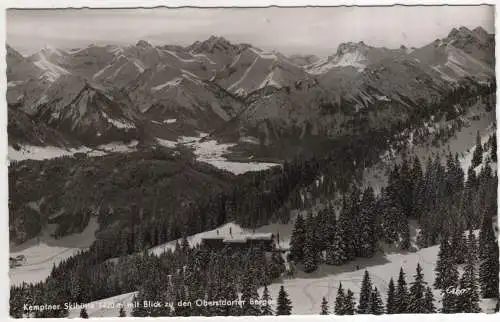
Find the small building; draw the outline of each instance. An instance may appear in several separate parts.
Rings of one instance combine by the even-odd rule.
[[[224,237],[220,236],[216,236],[206,237],[202,239],[202,245],[210,249],[221,249],[225,247],[225,246],[229,246],[233,249],[239,249],[243,250],[253,248],[260,248],[266,251],[271,251],[274,249],[275,245],[274,235],[271,233],[266,233],[264,234],[236,234],[229,236]]]
[[[224,237],[208,237],[202,239],[202,246],[203,246],[209,249],[222,249],[224,246],[224,242],[223,244]]]
[[[263,249],[265,251],[272,251],[275,245],[275,239],[273,234],[269,233],[270,234],[253,234],[249,236],[248,235],[247,241],[248,247],[259,247]]]

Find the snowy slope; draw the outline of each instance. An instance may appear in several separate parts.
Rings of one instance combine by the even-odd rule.
[[[460,163],[463,170],[466,178],[468,170],[472,163],[472,159],[477,146],[474,145],[464,153],[464,154],[460,159]],[[481,144],[484,145],[490,138],[495,132],[495,130],[493,127],[489,127],[481,136]],[[483,163],[475,168],[476,174],[478,174],[484,165],[487,158],[491,156],[491,151],[483,151]],[[497,164],[493,162],[489,164],[493,172],[497,171]]]
[[[396,280],[402,266],[406,274],[407,283],[411,283],[418,262],[423,268],[424,279],[430,286],[434,282],[435,276],[434,268],[436,263],[439,245],[431,247],[422,249],[415,252],[402,253],[389,247],[384,247],[385,254],[379,253],[371,259],[359,259],[341,266],[335,266],[321,265],[317,271],[309,275],[297,270],[295,278],[286,278],[281,281],[272,284],[268,287],[272,298],[276,299],[280,286],[284,286],[289,295],[293,305],[293,314],[319,314],[321,301],[324,296],[329,302],[333,306],[340,281],[345,291],[348,287],[354,292],[356,301],[358,301],[361,283],[365,269],[369,270],[373,286],[378,288],[381,293],[385,304],[388,284],[391,277]],[[228,223],[216,229],[187,237],[191,246],[199,244],[203,238],[217,236],[229,238],[236,238],[241,235],[254,234],[252,230],[244,229],[233,223]],[[103,305],[111,303],[118,303],[126,305],[132,302],[133,292],[91,303],[94,309],[88,311],[90,317],[108,317],[117,316],[118,307],[96,309]],[[280,233],[280,247],[287,249],[289,245],[289,240],[293,226],[273,224],[256,229],[255,234],[268,233]],[[152,248],[150,252],[158,255],[168,249],[174,249],[176,241],[172,241],[163,245]],[[483,312],[491,313],[495,304],[492,300],[482,300]],[[440,301],[442,296],[439,291],[434,291],[436,307],[441,307]],[[76,310],[69,315],[76,316]],[[259,294],[262,294],[263,289],[259,289]],[[360,270],[355,270],[358,265]],[[130,308],[125,310],[130,313]]]
[[[70,257],[75,255],[80,251],[90,246],[95,241],[95,233],[99,227],[96,218],[91,218],[85,230],[80,233],[56,239],[50,236],[50,227],[44,231],[44,234],[38,238],[34,238],[20,245],[11,248],[10,253],[11,258],[20,255],[26,256],[26,262],[22,266],[11,268],[9,271],[10,285],[17,285],[23,282],[33,283],[45,280],[49,276],[54,264],[56,265],[62,261]]]
[[[279,88],[287,86],[291,86],[298,81],[306,78],[307,74],[303,68],[295,65],[285,57],[278,53],[264,51],[253,47],[249,47],[236,57],[230,66],[218,72],[215,78],[218,84],[231,92],[239,95],[243,94],[245,95],[268,86]]]
[[[119,313],[120,307],[123,306],[127,316],[131,316],[133,297],[138,292],[131,292],[112,297],[102,300],[87,303],[86,308],[89,317],[118,317]],[[80,308],[69,309],[69,318],[79,318],[80,314]]]
[[[468,108],[469,113],[463,118],[465,125],[451,138],[447,140],[445,144],[435,146],[428,143],[422,144],[413,144],[412,133],[408,138],[408,143],[412,150],[408,152],[411,157],[416,156],[420,159],[423,167],[428,157],[435,157],[439,154],[442,159],[450,152],[453,154],[458,153],[461,164],[465,173],[466,174],[472,158],[476,137],[477,131],[479,131],[484,144],[494,131],[492,124],[495,117],[494,112],[484,112],[483,105],[479,104]],[[401,161],[401,156],[392,147],[382,156],[382,161],[369,168],[366,168],[364,172],[364,185],[370,185],[377,193],[386,183],[388,170],[394,163]],[[429,134],[436,133],[439,128],[451,126],[449,122],[434,122],[433,126],[428,125]],[[496,164],[492,163],[492,168],[496,169]]]

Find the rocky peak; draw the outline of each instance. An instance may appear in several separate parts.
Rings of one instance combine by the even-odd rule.
[[[337,56],[341,56],[347,53],[350,53],[358,51],[364,51],[368,49],[369,47],[362,41],[356,42],[358,43],[352,42],[342,43],[338,46],[337,51]]]
[[[45,45],[40,51],[41,54],[48,57],[59,57],[64,55],[65,53],[65,51],[61,50],[49,45]]]
[[[11,45],[6,44],[6,53],[7,59],[14,59],[18,61],[20,61],[24,60],[24,57],[17,51],[10,46]]]
[[[212,52],[216,50],[221,51],[228,51],[233,50],[238,48],[223,37],[213,35],[206,40],[201,42],[197,41],[190,46],[193,51],[198,52]]]
[[[145,48],[149,48],[153,47],[150,43],[144,40],[139,40],[136,44],[137,47]]]

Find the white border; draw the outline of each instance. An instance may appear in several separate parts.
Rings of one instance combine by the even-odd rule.
[[[2,0],[0,4],[2,9],[11,8],[61,8],[68,7],[77,8],[88,7],[97,8],[126,7],[130,8],[137,7],[155,7],[159,6],[176,7],[229,7],[233,6],[242,7],[293,6],[330,6],[383,5],[387,6],[396,4],[407,5],[459,5],[496,4],[498,1],[456,0],[439,1],[423,0],[402,0],[398,1],[384,0],[346,0],[342,1],[314,0],[219,0],[172,0],[168,1],[150,0],[109,0],[105,1],[92,0]],[[223,321],[302,321],[306,322],[313,321],[330,321],[334,320],[367,322],[372,321],[417,322],[422,319],[429,321],[500,321],[500,314],[457,314],[451,315],[433,314],[431,315],[386,315],[378,316],[364,315],[344,316],[319,316],[295,315],[284,317],[253,317],[223,318]],[[9,245],[8,230],[8,192],[7,153],[7,124],[5,46],[1,45],[0,50],[2,61],[0,71],[1,92],[0,107],[2,112],[0,118],[0,128],[4,131],[0,137],[0,148],[3,153],[2,164],[0,175],[0,182],[2,214],[4,233],[0,234],[0,245]],[[1,268],[0,282],[2,287],[0,310],[0,317],[8,317],[9,293],[9,284],[7,259],[8,255],[8,247],[1,247],[0,250],[5,261]],[[222,317],[191,317],[189,318],[168,318],[169,321],[220,321]],[[5,44],[5,11],[0,17],[1,25],[4,29],[0,34],[0,42]],[[128,320],[144,321],[144,319],[152,320],[152,318],[133,318],[129,317]],[[117,321],[118,318],[103,318],[102,321]],[[43,319],[43,321],[60,321],[60,319]],[[498,41],[496,41],[496,58],[498,51]],[[498,15],[495,9],[495,23]],[[499,97],[500,89],[497,93],[497,98]],[[497,124],[499,114],[497,109]],[[498,62],[496,69],[498,75]]]
[[[4,0],[6,8],[12,7],[21,8],[38,8],[87,7],[98,7],[102,8],[117,7],[153,7],[157,6],[178,7],[184,7],[188,6],[199,7],[255,7],[278,6],[340,6],[344,5],[351,6],[361,5],[364,6],[375,5],[377,6],[384,5],[388,6],[397,4],[408,5],[466,5],[489,4],[495,4],[497,1],[459,0],[438,1],[428,0],[402,0],[398,1],[384,0],[348,0],[344,1],[334,0],[171,0],[167,1],[155,0],[108,0],[104,1],[90,0],[38,0]]]

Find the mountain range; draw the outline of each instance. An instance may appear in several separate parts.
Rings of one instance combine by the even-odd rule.
[[[338,138],[352,130],[351,122],[369,122],[370,129],[387,128],[393,123],[407,120],[413,111],[429,104],[435,104],[462,84],[490,84],[494,82],[494,35],[479,27],[472,30],[462,27],[451,30],[446,38],[435,40],[420,48],[377,48],[363,42],[340,43],[336,52],[322,59],[312,55],[288,57],[278,52],[263,50],[249,44],[233,44],[221,37],[214,36],[186,47],[168,45],[154,46],[143,39],[131,46],[95,45],[68,50],[46,47],[27,58],[7,44],[7,97],[9,113],[9,145],[92,146],[111,142],[137,140],[142,143],[155,142],[155,138],[174,140],[182,136],[203,132],[216,139],[253,145],[268,154],[285,141],[293,144],[307,140]]]

